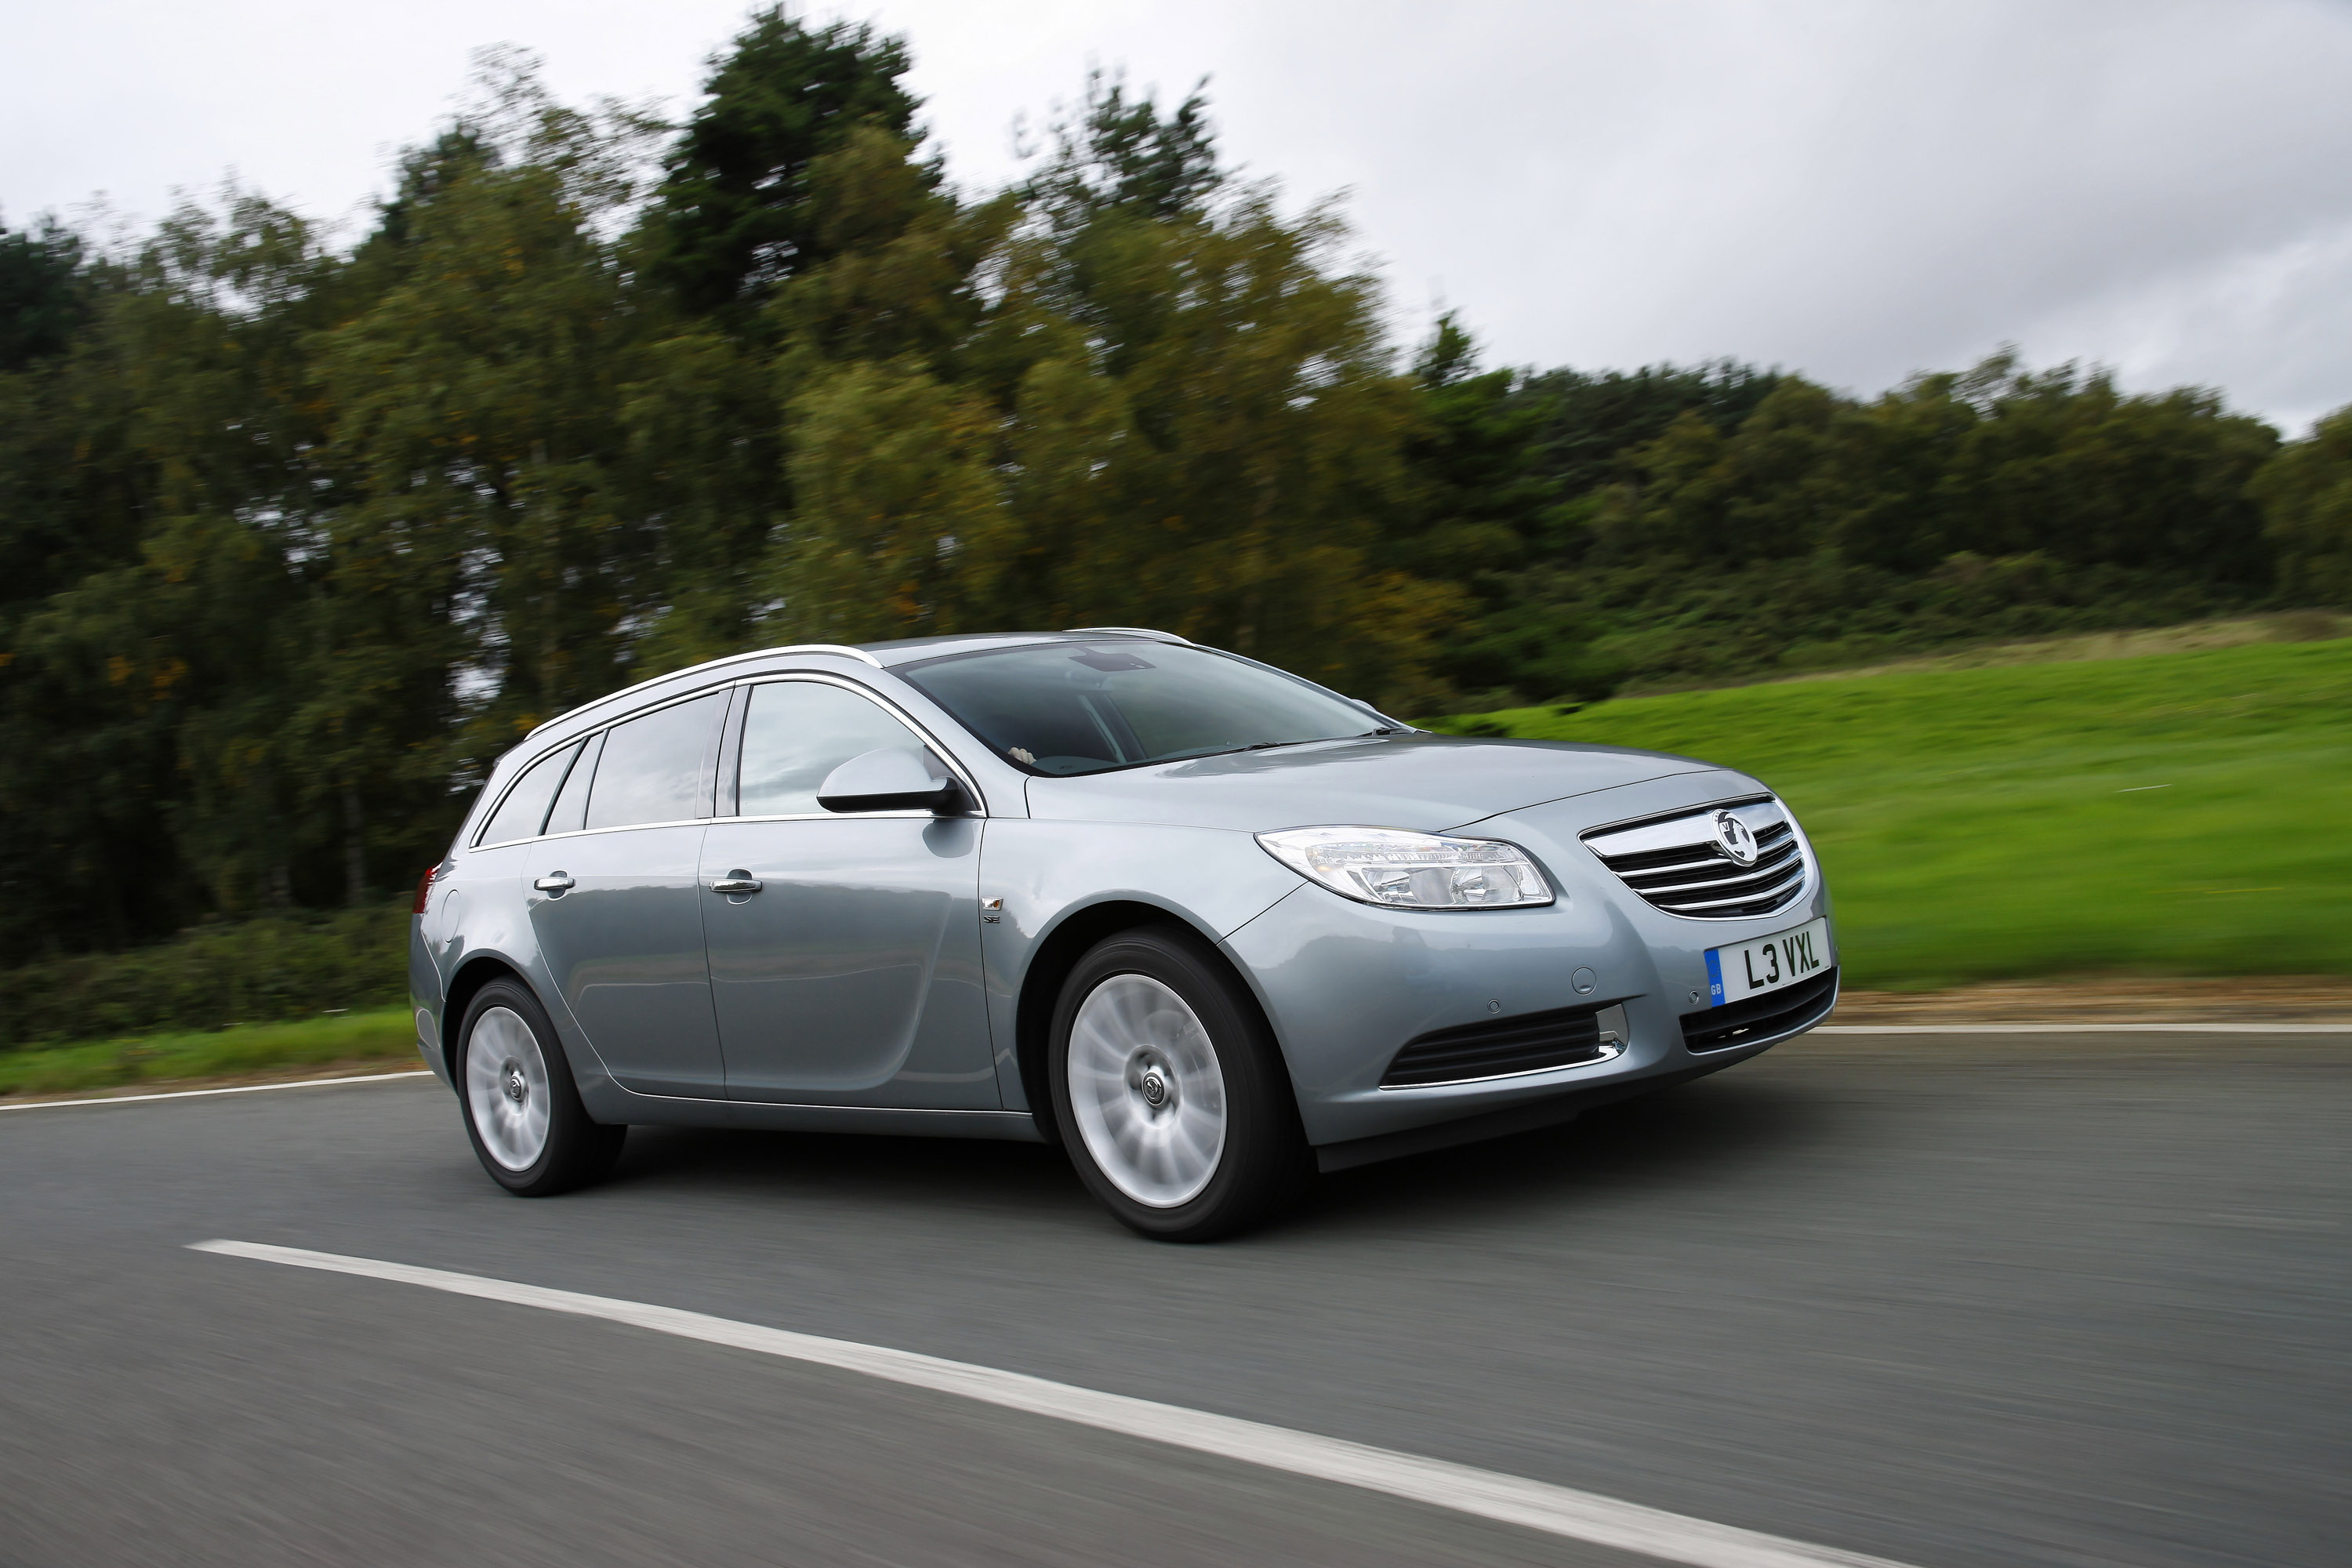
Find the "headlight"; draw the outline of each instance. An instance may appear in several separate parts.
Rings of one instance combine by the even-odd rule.
[[[1319,826],[1258,834],[1255,838],[1269,853],[1308,878],[1349,898],[1376,905],[1420,909],[1474,909],[1548,905],[1554,901],[1550,887],[1526,852],[1509,842],[1453,837],[1378,827]]]

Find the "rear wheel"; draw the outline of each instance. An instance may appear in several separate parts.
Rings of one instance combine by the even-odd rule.
[[[470,1141],[486,1171],[509,1192],[524,1196],[551,1195],[593,1181],[609,1170],[625,1141],[627,1127],[599,1125],[588,1116],[551,1022],[530,990],[517,982],[499,979],[483,986],[469,1005],[461,1029],[457,1076]]]
[[[1140,1234],[1169,1240],[1205,1240],[1230,1234],[1266,1216],[1295,1193],[1306,1174],[1307,1159],[1286,1070],[1257,1011],[1221,963],[1189,932],[1154,928],[1115,934],[1087,952],[1066,981],[1048,1041],[1052,1099],[1063,1142],[1087,1187],[1118,1218]]]

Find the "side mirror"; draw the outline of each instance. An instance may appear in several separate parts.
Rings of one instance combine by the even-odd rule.
[[[827,811],[846,812],[910,809],[926,809],[941,813],[955,811],[965,804],[965,793],[957,779],[934,775],[922,752],[904,748],[884,748],[860,754],[837,766],[817,790],[818,803]]]

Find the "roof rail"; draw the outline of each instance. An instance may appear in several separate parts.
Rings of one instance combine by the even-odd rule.
[[[544,730],[587,710],[677,676],[751,660],[783,655],[820,653],[845,657],[866,663],[878,669],[882,667],[878,658],[864,649],[845,645],[824,644],[805,644],[759,649],[707,661],[703,664],[654,677],[586,702],[540,723],[526,734],[525,741]]]
[[[1065,633],[1109,633],[1139,636],[1191,646],[1191,640],[1179,635],[1155,629],[1126,626],[1088,626],[1064,629]]]

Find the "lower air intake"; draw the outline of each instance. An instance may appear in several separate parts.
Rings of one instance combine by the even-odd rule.
[[[1838,970],[1833,967],[1797,985],[1684,1016],[1680,1019],[1686,1050],[1696,1053],[1729,1048],[1763,1040],[1819,1022],[1836,1000]]]
[[[1581,1006],[1494,1019],[1435,1031],[1416,1037],[1399,1051],[1381,1081],[1382,1088],[1415,1087],[1499,1077],[1605,1059],[1617,1053],[1614,1046],[1602,1044],[1598,1018],[1601,1007]]]

